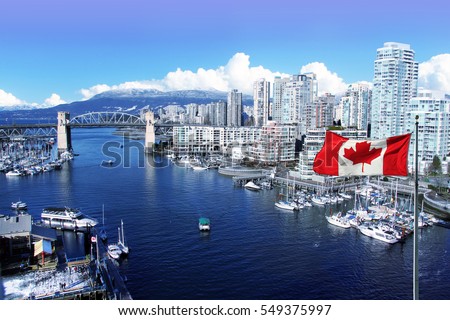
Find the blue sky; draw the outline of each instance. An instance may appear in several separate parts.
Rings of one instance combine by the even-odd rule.
[[[86,99],[96,93],[110,89],[155,87],[163,90],[210,87],[221,90],[233,87],[245,92],[249,90],[254,77],[291,74],[312,71],[319,73],[319,91],[339,91],[348,84],[359,81],[372,81],[376,49],[391,41],[408,43],[416,53],[416,60],[424,65],[420,81],[431,89],[445,91],[450,83],[450,23],[448,6],[443,0],[413,1],[361,0],[327,1],[280,0],[276,1],[198,0],[108,0],[14,0],[0,3],[0,105],[12,106],[21,103],[50,104]]]

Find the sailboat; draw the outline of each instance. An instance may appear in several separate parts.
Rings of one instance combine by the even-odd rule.
[[[102,207],[102,222],[103,222],[102,226],[99,231],[99,235],[102,241],[106,241],[107,239],[107,235],[104,223],[104,204]]]
[[[128,255],[129,251],[129,247],[125,244],[124,232],[123,225],[123,220],[121,220],[121,226],[118,231],[118,242],[117,244],[118,246],[121,250],[124,255]]]
[[[275,204],[276,207],[281,209],[293,211],[298,209],[299,208],[293,205],[296,203],[289,202],[289,198],[288,191],[285,195],[285,200],[283,200],[280,198]],[[286,190],[288,190],[288,184],[286,184]],[[280,194],[281,197],[284,194]]]

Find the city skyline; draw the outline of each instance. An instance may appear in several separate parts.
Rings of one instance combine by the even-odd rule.
[[[121,1],[67,1],[63,4],[54,0],[35,2],[28,0],[19,0],[2,6],[3,15],[0,21],[0,39],[3,47],[0,53],[0,106],[9,107],[24,104],[47,106],[87,99],[104,90],[134,88],[154,88],[162,90],[211,89],[226,91],[236,89],[245,94],[252,94],[253,82],[262,77],[273,84],[273,77],[312,72],[317,74],[320,93],[329,92],[333,94],[345,91],[348,85],[360,81],[373,82],[375,52],[386,42],[409,43],[419,64],[419,87],[442,92],[450,92],[450,44],[445,41],[449,23],[446,18],[443,0],[430,0],[424,5],[417,1],[395,3],[384,1],[362,3],[356,0],[311,2],[285,0],[275,3],[263,0],[256,2],[216,1],[212,4],[207,1],[195,0],[188,3],[176,0],[154,1],[133,0],[125,3]]]

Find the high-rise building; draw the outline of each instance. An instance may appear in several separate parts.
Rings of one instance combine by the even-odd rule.
[[[213,103],[214,107],[213,112],[214,112],[214,116],[213,125],[221,126],[225,126],[226,125],[227,117],[227,103],[223,101],[221,101]]]
[[[335,96],[328,93],[315,99],[313,104],[315,111],[315,123],[311,123],[305,119],[302,123],[307,124],[301,128],[301,133],[305,135],[308,129],[321,128],[331,126],[333,125],[333,113],[335,102]]]
[[[417,97],[411,99],[406,111],[406,132],[414,132],[415,128],[415,117],[419,115],[418,146],[418,158],[421,163],[431,163],[435,155],[439,156],[442,161],[450,153],[450,100],[433,98],[431,91],[424,91],[420,90]],[[411,135],[411,144],[409,150],[409,157],[408,162],[411,167],[414,163],[415,141],[415,134]],[[418,169],[423,173],[424,167]]]
[[[367,130],[371,108],[372,90],[370,89],[368,84],[356,83],[348,86],[345,96],[340,99],[339,106],[336,115],[336,120],[340,120],[343,127],[353,127],[362,130]]]
[[[305,109],[307,105],[313,103],[313,102],[317,96],[317,84],[316,75],[312,73],[305,74],[293,75],[288,78],[275,78],[273,89],[273,114],[272,119],[281,124],[295,124],[304,123],[306,120],[306,114]]]
[[[228,93],[227,114],[227,126],[241,126],[242,124],[242,93],[238,92],[238,90],[234,89]]]
[[[404,121],[405,111],[410,99],[417,95],[418,66],[418,62],[414,61],[415,54],[408,44],[392,42],[386,42],[382,48],[377,49],[377,56],[374,65],[374,85],[372,98],[371,121],[371,138],[378,139],[404,133]]]
[[[269,115],[270,99],[269,101],[270,93],[270,83],[264,79],[260,79],[254,82],[253,87],[254,108],[253,113],[255,126],[262,126],[266,124],[269,119]]]
[[[282,96],[286,83],[289,82],[289,78],[287,78],[275,77],[273,87],[273,93],[272,114],[272,120],[276,121],[280,123],[282,122]]]

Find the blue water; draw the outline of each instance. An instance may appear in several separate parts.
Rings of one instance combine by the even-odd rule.
[[[102,204],[105,204],[105,222],[110,240],[116,241],[121,218],[124,222],[125,236],[132,250],[128,258],[120,263],[121,272],[126,275],[128,288],[134,299],[412,299],[412,281],[413,239],[409,237],[404,244],[389,245],[364,236],[354,229],[346,230],[329,225],[324,218],[324,209],[311,208],[295,213],[282,211],[273,206],[279,190],[255,192],[235,187],[231,179],[211,170],[198,172],[172,165],[160,168],[148,165],[148,159],[138,157],[137,141],[124,141],[121,137],[112,135],[113,129],[74,129],[73,134],[74,151],[80,154],[73,162],[65,164],[62,170],[34,176],[12,179],[0,174],[0,213],[8,212],[10,203],[19,199],[28,203],[30,213],[38,219],[44,206],[76,206],[102,221]],[[450,299],[450,230],[438,227],[419,230],[420,299]],[[102,161],[112,159],[102,153],[102,148],[109,148],[109,155],[131,152],[127,165],[106,168],[101,166]],[[199,233],[197,225],[200,216],[211,218],[211,233]]]

